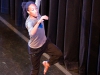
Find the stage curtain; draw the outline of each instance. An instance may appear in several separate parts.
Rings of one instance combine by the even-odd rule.
[[[81,27],[80,20],[80,0],[67,0],[66,9],[66,13],[65,26],[65,30],[64,45],[64,55],[65,63],[66,67],[70,70],[77,69],[78,67],[78,62],[79,58],[78,60],[79,52],[79,48],[80,34],[80,25]]]
[[[15,0],[10,0],[10,11],[9,9],[10,13],[11,19],[15,20]]]
[[[100,11],[99,7],[100,1],[98,0],[94,1],[96,0],[90,1],[92,0],[83,0],[83,6],[82,17],[81,32],[80,47],[80,51],[79,55],[80,61],[80,66],[79,64],[80,68],[80,75],[99,75],[100,73],[100,68],[99,70],[100,66],[99,68],[100,62],[98,61],[100,61],[99,57],[100,53],[99,55],[100,47],[99,48],[100,44],[100,20],[99,22],[100,16]]]
[[[41,15],[45,15],[49,16],[49,20],[44,22],[46,34],[46,36],[50,38],[53,43],[56,44],[59,49],[63,52],[63,57],[58,61],[60,62],[61,60],[64,64],[65,68],[69,70],[73,70],[78,69],[80,75],[99,75],[100,73],[100,0],[41,0],[41,4],[40,9],[39,11]],[[24,28],[25,24],[25,19],[23,19],[22,12],[21,3],[24,1],[36,1],[34,0],[0,0],[0,13],[2,13],[10,15],[13,20],[15,21],[15,25],[19,27]]]
[[[39,11],[41,15],[45,15],[49,16],[49,0],[41,0],[40,10]],[[48,20],[44,21],[45,29],[46,35],[47,37],[48,25],[48,21],[46,21]],[[44,11],[44,9],[45,9],[45,10]]]
[[[64,64],[64,38],[65,26],[65,22],[66,8],[66,0],[60,1],[62,0],[59,0],[58,13],[57,26],[57,31],[56,44],[60,49],[63,53],[63,58],[62,56],[59,62],[62,64]]]
[[[100,35],[100,1],[98,0],[93,0],[92,5],[91,19],[91,24],[90,31],[89,42],[88,55],[88,59],[87,64],[88,62],[87,67],[87,73],[91,75],[95,75],[93,74],[98,75],[96,74],[100,75],[97,73],[98,69],[98,65],[97,65],[99,60],[97,59],[100,58],[99,56],[99,52],[100,48],[99,50],[100,43],[99,39],[100,41],[99,33]],[[91,73],[92,70],[93,73]],[[93,64],[95,65],[92,65]]]
[[[0,0],[1,5],[0,3],[1,8],[0,6],[1,10],[1,13],[9,14],[9,8],[10,10],[9,5],[9,0]]]
[[[82,8],[82,17],[81,26],[80,39],[80,45],[79,58],[79,62],[80,66],[79,64],[80,72],[79,70],[80,74],[81,74],[85,75],[87,70],[86,67],[87,69],[87,61],[88,53],[89,41],[90,29],[91,19],[92,5],[92,1],[90,0],[84,0],[82,3],[83,7]]]
[[[48,30],[47,36],[50,38],[53,43],[56,43],[57,30],[57,26],[58,12],[58,6],[59,0],[50,0],[49,3],[49,17]]]

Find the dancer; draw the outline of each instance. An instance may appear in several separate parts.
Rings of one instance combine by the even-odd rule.
[[[31,1],[27,1],[29,2],[22,2],[23,13],[25,20],[26,18],[25,27],[27,28],[29,35],[30,38],[28,44],[28,50],[31,60],[32,66],[31,75],[38,75],[39,71],[40,63],[40,59],[43,53],[48,53],[46,54],[50,55],[50,59],[46,60],[48,61],[43,61],[42,63],[44,67],[44,71],[43,74],[45,75],[47,72],[49,67],[57,62],[58,62],[59,59],[62,55],[61,49],[60,51],[59,48],[50,41],[49,38],[47,38],[45,34],[44,25],[43,21],[46,20],[48,20],[48,16],[44,15],[42,17],[39,13],[39,6],[37,7],[35,3]],[[27,16],[28,13],[28,18]],[[40,5],[39,3],[38,5]]]

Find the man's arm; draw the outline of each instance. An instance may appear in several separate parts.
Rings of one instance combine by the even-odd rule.
[[[39,9],[41,1],[42,0],[36,0],[35,3],[38,8]]]

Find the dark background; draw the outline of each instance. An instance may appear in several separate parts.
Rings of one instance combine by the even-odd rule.
[[[79,71],[80,75],[100,75],[100,0],[42,0],[41,5],[40,11],[41,15],[48,15],[49,17],[49,21],[45,21],[45,25],[46,33],[47,37],[49,37],[53,43],[54,43],[60,48],[63,53],[63,57],[61,58],[60,62],[65,63],[65,65],[66,69],[71,70],[78,69],[79,67]],[[23,19],[22,12],[21,3],[24,1],[29,1],[27,0],[0,0],[0,12],[5,14],[9,14],[12,20],[13,19],[15,21],[15,25],[19,27],[25,28],[24,25],[25,20]],[[32,0],[30,1],[34,1],[36,0]]]

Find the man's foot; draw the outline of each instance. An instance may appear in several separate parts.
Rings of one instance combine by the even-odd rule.
[[[44,67],[44,75],[45,75],[48,70],[48,69],[50,66],[48,62],[47,61],[43,61],[42,63]]]

